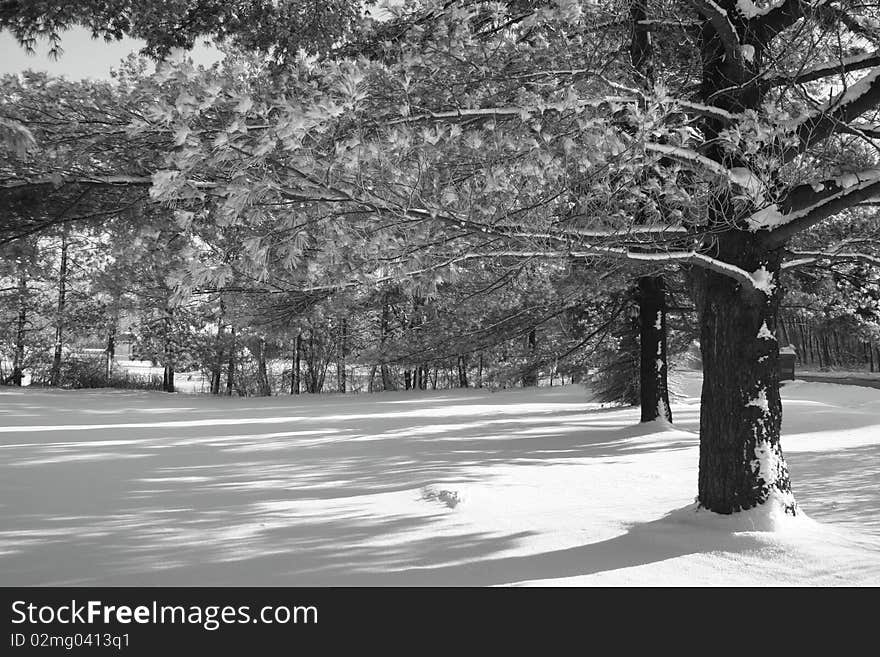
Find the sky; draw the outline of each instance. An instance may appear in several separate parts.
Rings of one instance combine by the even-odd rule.
[[[10,32],[3,30],[0,34],[0,75],[10,73],[18,73],[28,69],[44,71],[57,75],[62,75],[75,80],[86,78],[109,79],[111,68],[117,68],[121,60],[130,53],[139,51],[145,44],[143,40],[125,38],[121,41],[108,43],[101,39],[92,39],[89,31],[84,28],[74,28],[63,33],[61,43],[64,51],[56,62],[48,56],[49,47],[47,41],[39,42],[33,55],[27,54],[24,48],[20,46]],[[208,65],[219,59],[218,53],[200,43],[193,51],[193,58],[197,64]]]

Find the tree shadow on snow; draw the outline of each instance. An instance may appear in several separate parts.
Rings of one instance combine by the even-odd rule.
[[[695,449],[698,436],[680,430],[697,428],[698,406],[677,407],[675,428],[639,424],[633,409],[596,409],[563,389],[535,400],[530,393],[457,394],[416,404],[402,394],[338,403],[336,399],[216,400],[143,393],[84,396],[55,391],[3,396],[0,401],[7,412],[24,414],[22,424],[140,424],[84,430],[0,433],[0,580],[7,585],[188,585],[485,585],[579,576],[633,567],[699,552],[748,550],[757,546],[755,537],[714,531],[692,532],[685,542],[673,517],[635,525],[621,536],[568,549],[515,557],[500,557],[529,535],[441,531],[446,510],[412,502],[421,487],[443,481],[488,483],[487,468],[498,465],[555,465],[594,459],[626,461],[639,453]],[[797,493],[809,514],[821,516],[808,504],[832,487],[868,494],[880,471],[865,464],[880,462],[880,446],[841,452],[790,455]],[[192,427],[166,424],[180,418],[203,423]],[[388,495],[393,504],[376,504],[376,497]]]

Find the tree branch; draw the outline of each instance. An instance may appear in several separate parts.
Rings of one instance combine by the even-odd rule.
[[[773,87],[791,84],[802,84],[828,77],[833,75],[847,73],[874,67],[880,65],[880,51],[873,52],[826,63],[800,72],[792,75],[778,74],[764,79],[761,84],[765,87]]]
[[[690,5],[711,24],[723,45],[728,57],[734,60],[741,61],[742,57],[741,45],[739,37],[725,10],[712,0],[686,0]]]
[[[804,251],[790,251],[791,256],[795,256],[797,258],[783,262],[782,269],[787,270],[796,268],[802,266],[813,264],[822,260],[828,260],[832,261],[841,260],[856,260],[874,266],[880,267],[880,258],[873,255],[857,252],[840,253],[842,252]]]
[[[877,67],[843,92],[825,108],[803,120],[797,129],[798,145],[782,151],[782,162],[789,162],[797,155],[804,152],[817,143],[825,139],[834,133],[845,131],[842,126],[868,111],[880,106],[880,67]]]
[[[769,231],[763,241],[767,248],[778,248],[794,235],[813,226],[823,220],[864,201],[880,195],[880,168],[861,173],[861,179],[854,173],[855,183],[844,177],[826,183],[813,189],[813,185],[802,185],[792,189],[783,204],[786,209],[776,227]]]
[[[792,25],[815,7],[805,0],[785,0],[780,5],[761,16],[755,17],[750,20],[750,28],[761,36],[764,43],[768,42],[777,35]],[[819,0],[816,6],[824,4],[825,0]]]

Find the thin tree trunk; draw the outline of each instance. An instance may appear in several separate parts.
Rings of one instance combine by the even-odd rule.
[[[68,252],[69,248],[67,228],[65,224],[61,236],[61,247],[58,286],[58,293],[55,338],[53,360],[50,377],[50,385],[56,387],[60,385],[64,333],[67,277],[68,273]]]
[[[16,333],[11,380],[14,386],[22,386],[23,380],[23,373],[25,350],[25,343],[27,316],[27,305],[28,289],[27,284],[28,280],[23,255],[22,257],[19,269],[18,294],[18,301],[19,309],[16,328]]]
[[[649,422],[659,419],[672,422],[671,408],[669,402],[667,382],[667,347],[665,282],[662,276],[642,276],[638,280],[640,355],[640,388],[641,422]]]
[[[380,345],[384,345],[389,334],[390,314],[390,308],[388,303],[383,303],[380,324]],[[382,384],[385,391],[394,389],[394,386],[388,365],[384,361],[380,365]]]
[[[528,361],[526,371],[522,378],[522,383],[523,387],[534,387],[538,385],[538,376],[537,367],[533,360],[537,342],[536,329],[533,328],[528,335],[528,353],[527,357]]]
[[[458,357],[459,383],[459,387],[464,388],[468,388],[469,384],[467,375],[468,371],[468,358],[467,354],[460,354]]]
[[[301,341],[301,332],[299,332],[294,340],[292,360],[290,395],[296,395],[300,394],[300,363]]]
[[[236,333],[235,326],[230,326],[230,344],[229,355],[227,365],[226,392],[226,396],[231,396],[234,388],[235,370]]]
[[[667,374],[668,369],[667,358],[666,294],[665,282],[662,276],[640,276],[637,283],[639,308],[640,390],[641,422],[649,422],[659,419],[671,422],[672,418],[668,395]],[[643,87],[650,92],[655,86],[654,50],[651,31],[641,28],[641,23],[647,19],[647,0],[632,0],[630,6],[631,31],[630,54],[633,67],[641,76]]]
[[[219,311],[217,323],[218,323],[214,349],[214,362],[212,366],[211,389],[211,394],[219,395],[220,393],[223,363],[223,356],[224,328],[225,304],[221,296],[219,304]]]
[[[118,318],[114,314],[111,318],[111,326],[108,331],[107,344],[105,351],[105,381],[109,387],[112,371],[112,365],[115,358],[115,342]]]
[[[257,373],[259,396],[271,396],[272,392],[268,377],[268,371],[266,357],[266,343],[265,338],[261,337],[258,344],[258,364]]]
[[[172,322],[173,312],[170,308],[166,308],[163,322],[164,326],[163,347],[163,364],[164,368],[163,375],[163,391],[170,393],[175,393],[174,380],[175,371],[174,366],[174,357],[172,339]]]
[[[347,320],[343,318],[340,325],[339,348],[337,360],[337,391],[345,394],[347,385],[346,378],[346,361],[347,339]]]

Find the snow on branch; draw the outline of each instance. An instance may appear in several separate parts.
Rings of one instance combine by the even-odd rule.
[[[698,21],[681,19],[676,20],[668,19],[644,19],[636,21],[637,27],[644,29],[650,30],[654,28],[684,28],[691,29],[699,26],[701,24]]]
[[[407,124],[433,122],[453,122],[504,119],[517,119],[526,120],[536,115],[540,115],[549,110],[563,111],[572,109],[576,111],[589,107],[598,107],[603,105],[626,104],[636,104],[643,101],[644,95],[640,90],[628,87],[607,79],[599,74],[592,74],[615,90],[630,95],[610,95],[580,100],[573,104],[569,102],[551,103],[535,106],[509,106],[478,108],[463,108],[434,112],[428,112],[381,121],[383,125],[389,126]],[[710,116],[726,122],[736,122],[741,116],[714,106],[676,99],[675,103],[683,110],[696,114]],[[549,71],[545,74],[566,73],[559,71]]]
[[[10,180],[0,182],[0,189],[10,189],[31,187],[50,186],[59,187],[66,184],[76,184],[106,186],[150,186],[154,183],[151,176],[46,176],[37,178]],[[206,186],[210,183],[198,183]]]
[[[869,138],[870,139],[880,139],[880,124],[850,124],[841,128],[841,131],[847,133]]]
[[[712,0],[688,0],[689,4],[710,23],[724,46],[727,55],[735,60],[742,60],[742,50],[739,36],[726,11]]]
[[[784,201],[782,210],[775,204],[756,213],[748,220],[753,230],[770,229],[764,241],[769,248],[775,248],[781,246],[791,237],[823,220],[852,207],[863,201],[880,196],[880,169],[872,169],[867,171],[846,174],[831,181],[814,185],[801,185],[792,189]]]
[[[782,2],[774,6],[764,13],[757,13],[751,16],[747,15],[740,9],[744,16],[749,19],[751,30],[761,35],[762,39],[767,42],[778,34],[794,24],[810,12],[823,6],[826,0],[820,0],[814,4],[804,0],[783,0]],[[737,4],[745,6],[745,0],[738,0]]]
[[[785,261],[782,265],[782,269],[786,270],[796,268],[802,266],[814,264],[822,260],[839,261],[853,260],[877,267],[880,267],[880,258],[874,255],[858,252],[816,251],[802,251],[798,250],[789,252],[793,258]]]
[[[729,169],[715,161],[690,149],[663,144],[646,143],[646,150],[651,151],[695,169],[704,171],[724,180],[729,184],[737,188],[749,196],[760,197],[763,185],[757,177],[750,171],[741,167]]]
[[[761,289],[759,280],[748,272],[736,266],[694,251],[675,251],[652,253],[633,252],[629,251],[624,255],[629,259],[639,261],[666,262],[675,262],[685,264],[691,264],[720,273],[733,279],[752,290]]]
[[[708,172],[718,177],[729,178],[729,171],[722,165],[717,162],[690,149],[665,144],[651,143],[646,143],[645,147],[647,151],[657,153],[678,162],[694,168]]]
[[[639,102],[639,98],[628,96],[604,96],[592,99],[579,101],[572,105],[565,102],[529,107],[518,107],[514,106],[465,109],[458,109],[436,112],[428,112],[384,121],[384,125],[394,125],[423,122],[437,121],[490,120],[500,118],[516,118],[527,119],[536,114],[541,114],[548,110],[578,109],[616,103],[622,104]]]
[[[792,74],[779,74],[767,77],[762,84],[767,87],[773,87],[791,84],[801,84],[817,80],[834,75],[838,75],[874,67],[880,66],[880,50],[826,62],[809,67]]]
[[[697,114],[708,116],[728,122],[734,122],[740,119],[741,115],[729,112],[720,108],[714,106],[697,103],[681,100],[676,100],[677,104],[684,109],[689,110]]]
[[[776,9],[786,2],[784,0],[762,8],[757,7],[751,0],[737,0],[736,5],[737,10],[745,19],[752,19],[764,16]]]
[[[844,132],[847,124],[866,112],[880,106],[880,65],[865,75],[825,106],[810,115],[798,123],[797,132],[799,144],[783,151],[783,160],[787,162],[817,143],[825,139],[836,132]]]
[[[639,251],[613,246],[585,245],[587,250],[579,251],[558,251],[518,252],[522,255],[527,252],[530,257],[562,257],[589,258],[604,255],[604,256],[621,258],[637,262],[649,262],[657,264],[691,264],[720,273],[737,281],[751,290],[763,290],[761,277],[758,271],[753,274],[733,265],[693,250],[675,251]]]

